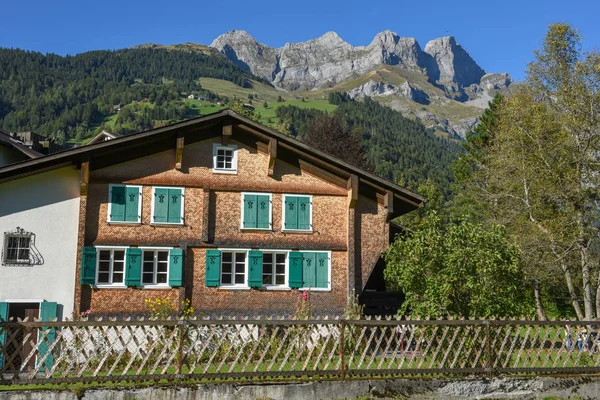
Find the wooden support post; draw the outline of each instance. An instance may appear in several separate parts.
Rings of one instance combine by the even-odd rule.
[[[88,161],[81,163],[81,176],[80,195],[85,196],[87,196],[88,190],[89,179],[90,169],[89,161]]]
[[[277,140],[273,138],[269,141],[268,150],[269,155],[268,168],[268,176],[271,177],[273,176],[274,172],[275,161],[277,157]]]
[[[347,183],[347,187],[349,190],[349,208],[354,208],[358,199],[359,183],[359,181],[358,176],[353,174],[349,178]]]
[[[210,239],[210,230],[209,232],[210,224],[210,187],[203,187],[203,192],[202,227],[202,236],[201,238],[202,242],[208,243]]]
[[[229,140],[232,136],[233,131],[233,127],[231,121],[232,120],[225,119],[224,121],[223,119],[222,134],[222,145],[226,146],[229,142]]]
[[[392,192],[391,191],[387,191],[385,196],[384,199],[384,205],[387,210],[387,214],[386,221],[388,221],[391,219],[392,215],[394,212],[394,196]]]
[[[184,137],[182,136],[177,138],[176,150],[176,154],[175,169],[180,170],[182,166],[182,160],[184,145]]]

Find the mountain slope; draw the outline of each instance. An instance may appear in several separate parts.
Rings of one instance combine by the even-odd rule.
[[[353,46],[344,41],[334,32],[329,32],[318,38],[296,44],[286,43],[282,48],[273,48],[260,43],[245,31],[236,30],[225,33],[214,40],[209,47],[218,51],[241,68],[269,80],[275,87],[306,97],[315,97],[334,90],[346,90],[354,97],[372,97],[414,117],[431,122],[440,130],[462,137],[472,128],[476,118],[496,91],[505,89],[513,82],[508,74],[487,74],[452,37],[439,38],[428,42],[423,50],[414,38],[401,37],[389,30],[379,33],[368,46]],[[441,108],[453,101],[465,104],[464,111],[465,117],[439,112]],[[417,103],[422,115],[414,111]]]

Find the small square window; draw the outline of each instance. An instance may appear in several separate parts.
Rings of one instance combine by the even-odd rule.
[[[232,145],[228,146],[224,146],[217,144],[213,144],[213,172],[220,173],[237,173],[237,146]]]
[[[3,254],[3,264],[20,264],[27,265],[32,264],[30,257],[31,253],[31,249],[32,235],[28,233],[19,233],[15,234],[7,233],[5,236]]]
[[[125,276],[125,259],[126,249],[99,249],[97,255],[98,262],[97,269],[97,276],[96,283],[99,285],[123,285]]]

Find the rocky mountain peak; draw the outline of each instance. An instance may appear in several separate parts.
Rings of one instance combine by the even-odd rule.
[[[457,43],[453,36],[448,36],[435,39],[428,42],[425,47],[424,52],[431,56],[435,65],[430,72],[430,78],[434,81],[438,81],[442,83],[449,83],[453,82],[463,86],[467,86],[478,83],[486,73],[471,57],[467,51],[463,49],[461,45]]]

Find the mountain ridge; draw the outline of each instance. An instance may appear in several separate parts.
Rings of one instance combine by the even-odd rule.
[[[254,37],[244,30],[233,30],[220,35],[208,47],[217,50],[243,69],[271,80],[274,85],[287,90],[310,90],[330,87],[347,79],[353,74],[363,74],[377,64],[398,65],[424,73],[432,83],[451,87],[450,92],[460,92],[458,96],[453,97],[465,101],[473,98],[464,89],[474,84],[479,84],[484,76],[489,74],[475,62],[466,50],[451,36],[432,39],[422,49],[416,39],[409,37],[402,37],[388,29],[377,34],[367,46],[354,46],[343,40],[336,32],[330,31],[318,37],[304,42],[292,43],[288,42],[284,46],[276,48],[257,41]]]

